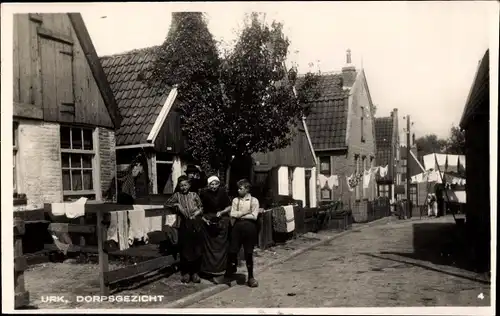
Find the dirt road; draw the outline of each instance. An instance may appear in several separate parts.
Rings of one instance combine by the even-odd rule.
[[[251,289],[245,286],[237,286],[188,307],[201,308],[229,307],[236,308],[250,307],[257,308],[350,307],[443,306],[490,306],[490,285],[483,277],[462,267],[454,261],[453,252],[457,250],[448,245],[450,237],[449,232],[453,219],[449,217],[434,219],[416,219],[401,221],[393,219],[384,224],[360,229],[354,227],[353,232],[307,252],[257,275],[260,284],[259,288]]]

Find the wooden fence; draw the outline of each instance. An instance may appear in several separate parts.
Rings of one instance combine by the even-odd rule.
[[[25,225],[24,220],[16,215],[20,213],[14,210],[13,235],[14,233],[14,297],[15,295],[14,304],[14,308],[17,309],[29,306],[29,292],[26,290],[24,277],[24,273],[27,267],[27,262],[25,257],[23,254],[23,242],[22,238],[25,232]],[[25,198],[18,199],[14,198],[14,207],[28,203]]]

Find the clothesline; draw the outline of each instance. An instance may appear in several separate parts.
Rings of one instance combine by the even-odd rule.
[[[361,172],[357,173],[353,173],[349,176],[350,175],[345,175],[349,190],[352,191],[359,183],[363,178],[363,188],[365,189],[369,188],[370,179],[378,174],[383,178],[387,176],[388,170],[388,165],[384,166],[385,167],[380,166],[372,167]],[[318,183],[321,189],[328,187],[330,189],[332,189],[339,186],[339,175],[333,175],[327,176],[323,174],[319,174],[318,179]]]

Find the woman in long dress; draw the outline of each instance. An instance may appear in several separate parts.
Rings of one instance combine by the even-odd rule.
[[[204,223],[201,225],[202,241],[202,253],[201,272],[208,276],[215,276],[223,274],[226,268],[227,254],[229,243],[229,216],[226,214],[220,215],[224,211],[230,209],[231,202],[225,188],[220,186],[220,181],[217,176],[213,176],[208,179],[208,187],[200,192],[200,198],[204,209],[203,220]]]

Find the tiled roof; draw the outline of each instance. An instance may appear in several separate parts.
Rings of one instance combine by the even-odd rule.
[[[384,166],[389,164],[391,160],[392,139],[393,131],[393,117],[382,117],[380,118],[375,118],[375,128],[376,150],[376,160],[378,165],[382,165]]]
[[[150,71],[154,61],[154,56],[153,52],[156,47],[151,47],[143,49],[136,50],[125,53],[109,56],[104,56],[100,58],[102,66],[110,84],[119,108],[120,113],[123,118],[120,127],[116,133],[116,145],[119,146],[146,143],[147,137],[167,98],[170,91],[169,87],[160,87],[151,86],[146,83],[146,79],[150,75]]]
[[[348,108],[348,93],[342,89],[342,75],[338,74],[320,75],[319,81],[316,87],[321,96],[306,103],[310,106],[310,112],[307,118],[307,124],[313,145],[316,150],[322,150],[346,147],[347,116]],[[298,87],[303,83],[303,78],[299,77],[297,81]]]

